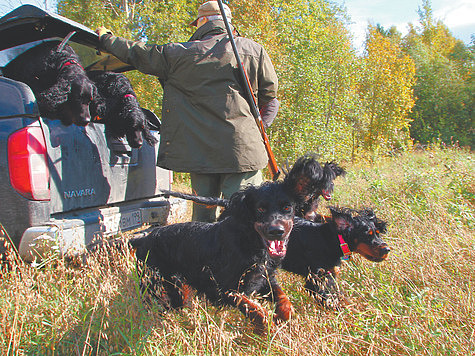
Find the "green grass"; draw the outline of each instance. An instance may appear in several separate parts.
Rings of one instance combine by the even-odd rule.
[[[388,222],[388,231],[385,237],[392,250],[389,259],[382,263],[373,263],[358,257],[343,263],[340,284],[351,304],[340,312],[325,310],[316,306],[311,297],[302,291],[303,283],[300,277],[284,272],[278,275],[296,310],[291,322],[279,325],[265,336],[257,336],[252,331],[252,325],[238,311],[228,308],[218,309],[198,298],[193,299],[191,306],[180,311],[164,311],[158,303],[144,305],[139,297],[138,284],[133,255],[114,253],[103,253],[91,258],[87,266],[69,267],[58,257],[41,269],[13,262],[13,271],[4,273],[0,280],[0,353],[6,355],[26,354],[51,355],[410,355],[475,355],[475,263],[474,208],[475,198],[474,155],[466,150],[433,148],[425,151],[407,152],[371,165],[361,163],[345,166],[348,172],[345,178],[337,178],[333,204],[358,208],[369,206],[373,208],[378,216]],[[324,202],[321,209],[326,212]]]

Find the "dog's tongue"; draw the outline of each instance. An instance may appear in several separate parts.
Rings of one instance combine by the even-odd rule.
[[[324,199],[328,201],[329,200],[330,200],[332,196],[331,195],[329,192],[324,190],[323,192],[322,190],[322,195]]]
[[[281,257],[285,256],[286,252],[286,248],[285,241],[273,240],[274,241],[269,241],[268,250],[269,254],[273,257]]]

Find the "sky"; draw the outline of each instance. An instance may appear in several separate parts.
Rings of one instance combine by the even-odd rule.
[[[417,12],[419,8],[422,8],[422,0],[336,0],[335,3],[345,6],[350,16],[352,23],[350,26],[350,30],[355,38],[354,43],[355,47],[359,47],[364,42],[368,23],[379,24],[388,30],[391,26],[395,26],[403,35],[407,34],[408,28],[407,23],[418,24],[419,16]],[[475,36],[475,0],[432,0],[430,1],[434,19],[442,21],[449,29],[454,37],[461,40],[468,45],[471,41],[471,35]]]
[[[349,28],[353,35],[355,48],[360,48],[365,39],[366,30],[368,23],[379,24],[388,30],[391,26],[395,25],[404,36],[407,32],[407,24],[410,23],[417,25],[419,17],[417,11],[422,5],[422,0],[332,0],[337,4],[345,6],[351,19],[352,23]],[[441,20],[449,28],[453,36],[461,40],[468,45],[471,41],[471,35],[475,35],[475,0],[431,0],[431,6],[435,20]],[[53,8],[55,0],[0,0],[0,17],[19,6],[23,4],[32,4],[42,8]]]

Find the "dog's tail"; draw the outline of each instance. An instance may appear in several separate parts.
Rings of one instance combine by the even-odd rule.
[[[166,196],[171,196],[183,199],[192,201],[199,204],[205,205],[211,207],[218,206],[227,208],[229,204],[229,200],[220,198],[212,197],[206,197],[189,194],[177,192],[166,190],[160,190]]]
[[[132,248],[128,240],[123,238],[119,238],[107,239],[99,239],[92,242],[85,246],[85,254],[95,253],[102,250],[115,250],[122,251]]]
[[[146,233],[142,233],[137,237],[126,239],[122,238],[106,239],[100,239],[92,242],[86,246],[85,253],[88,254],[96,252],[103,249],[108,250],[117,250],[122,251],[128,249],[135,250],[142,245]]]

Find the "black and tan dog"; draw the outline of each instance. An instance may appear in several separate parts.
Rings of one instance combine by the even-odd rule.
[[[371,209],[353,210],[354,209],[330,207],[331,215],[326,222],[320,223],[311,222],[304,219],[296,218],[290,239],[286,256],[282,262],[282,268],[286,270],[297,274],[305,278],[305,287],[322,305],[337,307],[340,295],[338,290],[337,279],[342,258],[348,258],[352,253],[356,253],[373,262],[380,262],[385,260],[388,256],[390,249],[380,236],[386,232],[386,223],[378,218]]]
[[[299,172],[293,172],[289,179],[279,182],[267,182],[258,187],[249,187],[232,195],[226,207],[226,217],[215,223],[190,222],[171,225],[157,228],[145,237],[131,240],[130,245],[135,248],[139,266],[144,264],[154,277],[145,279],[141,286],[142,290],[149,290],[155,296],[164,300],[173,308],[178,308],[184,305],[189,297],[189,286],[217,305],[229,305],[237,308],[253,321],[257,331],[264,330],[268,322],[268,314],[263,306],[250,298],[261,297],[276,303],[275,312],[276,319],[289,320],[293,307],[276,280],[276,271],[286,253],[293,224],[296,203],[309,194],[309,186],[299,176]],[[162,292],[154,293],[154,284],[163,286]]]
[[[309,220],[318,220],[319,217],[317,211],[320,197],[327,201],[331,200],[332,198],[334,187],[334,181],[337,177],[345,175],[346,171],[335,162],[327,162],[323,165],[320,165],[314,156],[304,156],[303,161],[301,162],[296,162],[296,165],[301,164],[308,165],[310,170],[315,173],[310,176],[313,184],[312,192],[311,196],[304,200],[305,201],[296,207],[296,215]]]

